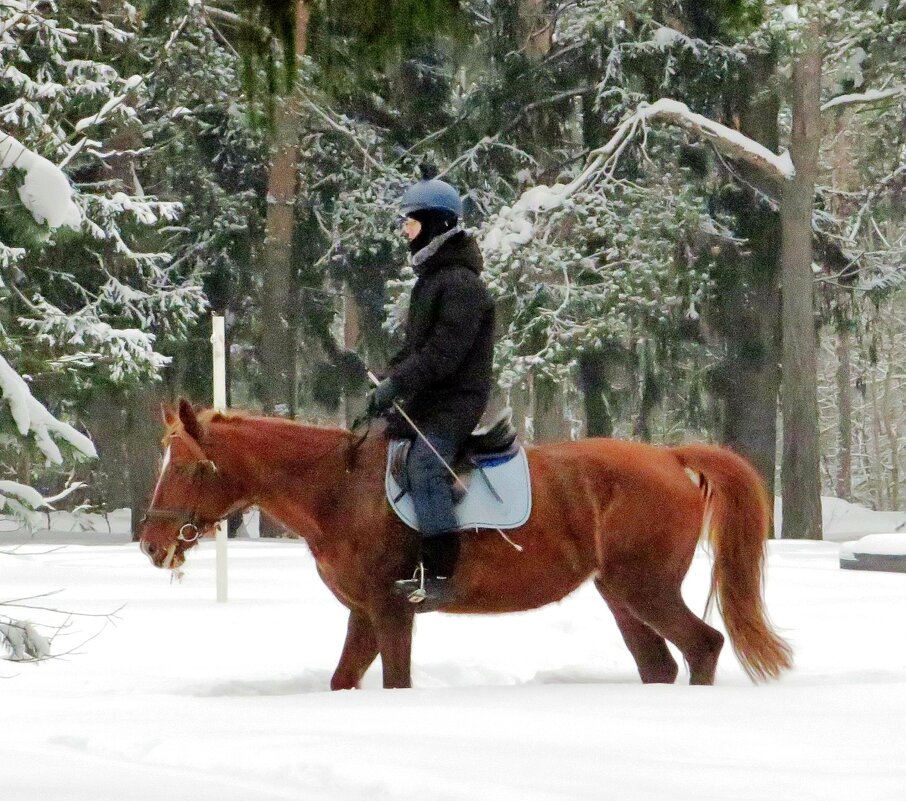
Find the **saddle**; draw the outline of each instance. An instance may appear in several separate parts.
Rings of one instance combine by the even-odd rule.
[[[498,413],[488,425],[477,429],[470,435],[451,466],[459,479],[457,483],[451,478],[454,503],[459,503],[465,495],[474,472],[479,471],[494,496],[499,497],[488,479],[484,469],[504,464],[514,458],[521,451],[517,438],[517,431],[512,422],[512,408],[506,407]],[[410,491],[407,462],[413,440],[406,439],[393,443],[389,468],[391,476],[400,488],[400,492],[394,501],[399,501],[403,495]]]
[[[525,524],[531,512],[531,486],[526,452],[517,440],[509,409],[505,409],[486,427],[475,431],[469,438],[451,466],[460,480],[454,483],[450,476],[459,529],[513,529]],[[395,513],[407,526],[419,530],[412,499],[406,464],[412,440],[394,440],[389,443],[385,481],[386,498]]]

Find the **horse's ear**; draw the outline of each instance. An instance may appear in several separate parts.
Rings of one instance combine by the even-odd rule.
[[[180,398],[178,410],[179,410],[179,417],[187,434],[196,440],[200,440],[202,432],[201,426],[197,418],[196,413],[191,404],[185,398]]]
[[[172,408],[167,404],[161,403],[161,409],[162,417],[166,427],[170,428],[175,424],[177,417]]]

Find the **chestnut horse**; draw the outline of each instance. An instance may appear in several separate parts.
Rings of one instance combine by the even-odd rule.
[[[673,642],[685,658],[694,684],[712,684],[724,636],[692,613],[681,597],[681,585],[704,529],[714,549],[711,594],[716,595],[733,647],[744,669],[754,680],[774,677],[791,666],[791,650],[766,621],[762,598],[762,570],[770,517],[768,496],[751,465],[728,450],[711,446],[660,447],[610,439],[589,439],[527,448],[534,506],[529,522],[509,533],[525,549],[521,553],[492,531],[465,531],[451,599],[440,611],[455,613],[499,613],[532,609],[562,599],[590,577],[614,614],[643,682],[674,682],[679,669],[665,641]],[[165,459],[140,539],[142,549],[157,567],[179,568],[197,538],[227,516],[255,504],[308,542],[322,580],[349,610],[347,635],[331,688],[356,688],[366,670],[380,653],[385,687],[409,687],[414,606],[390,593],[394,580],[413,573],[418,537],[396,518],[385,498],[384,475],[387,439],[378,431],[361,442],[349,431],[306,425],[283,419],[196,411],[182,400],[177,414],[166,410]]]

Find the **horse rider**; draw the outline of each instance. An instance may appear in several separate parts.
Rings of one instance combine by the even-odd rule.
[[[369,412],[376,415],[390,411],[396,401],[448,465],[452,463],[484,412],[491,394],[495,315],[493,299],[480,276],[484,264],[476,239],[459,225],[463,205],[455,188],[425,169],[422,179],[406,190],[401,201],[402,229],[409,242],[411,263],[417,279],[411,293],[403,347],[390,361],[387,375],[369,395]],[[397,581],[395,590],[413,602],[441,603],[449,598],[449,583],[460,552],[450,475],[441,460],[401,416],[392,411],[387,429],[390,436],[414,438],[408,460],[410,490],[421,534],[419,566],[414,578]]]

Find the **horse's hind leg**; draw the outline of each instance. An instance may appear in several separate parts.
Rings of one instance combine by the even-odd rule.
[[[678,673],[678,666],[668,648],[664,638],[640,620],[623,604],[610,598],[601,582],[596,579],[595,586],[611,609],[624,640],[636,663],[642,683],[673,683]]]
[[[668,640],[674,643],[682,653],[689,666],[691,684],[713,684],[718,658],[724,642],[723,635],[693,614],[683,601],[679,588],[655,594],[647,595],[638,594],[627,600],[627,605],[635,615]]]
[[[378,654],[378,646],[373,626],[367,614],[354,609],[350,611],[347,629],[347,634],[340,660],[332,677],[330,687],[334,690],[358,688],[361,679]]]

